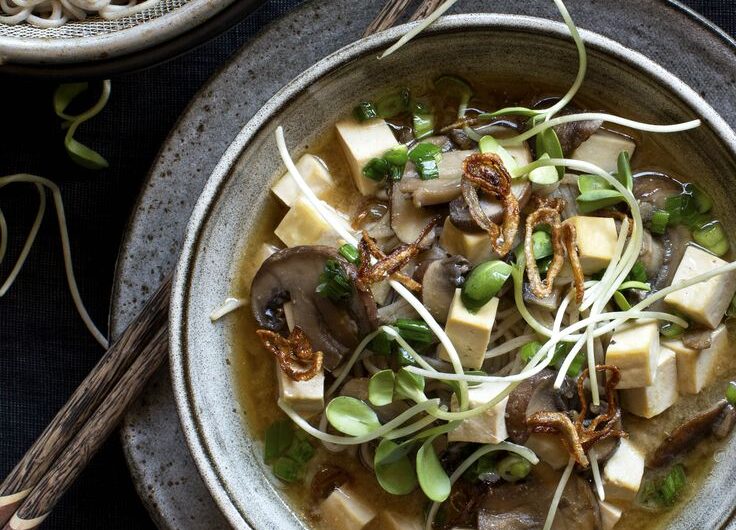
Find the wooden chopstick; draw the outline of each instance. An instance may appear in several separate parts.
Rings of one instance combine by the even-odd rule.
[[[376,17],[366,29],[363,35],[365,37],[384,30],[394,25],[395,23],[407,8],[411,2],[411,0],[389,0],[383,7]]]
[[[410,21],[416,21],[427,17],[433,12],[442,4],[444,0],[424,0],[421,5],[417,8],[410,18]]]
[[[86,460],[81,465],[86,465],[87,461],[115,426],[127,406],[136,397],[120,386],[121,382],[136,374],[135,384],[142,388],[155,370],[140,372],[143,355],[155,355],[158,365],[165,358],[166,348],[159,345],[162,339],[165,347],[165,332],[167,325],[171,278],[168,277],[141,312],[105,354],[6,478],[0,486],[0,524],[8,528],[14,528],[6,525],[23,502],[22,513],[29,513],[23,500],[33,491],[35,501],[28,506],[40,506],[39,498],[47,499],[46,494],[37,493],[41,484],[58,485],[54,489],[61,495],[69,483],[57,481],[53,474],[60,471],[54,462],[63,454],[67,455],[72,438],[77,445],[90,444],[84,446]],[[83,432],[91,438],[86,441],[78,440]],[[153,363],[150,359],[141,367],[150,369]],[[120,400],[115,404],[110,403],[111,395]],[[109,421],[109,425],[100,425],[101,420]],[[90,431],[90,423],[95,422],[96,427]],[[58,484],[65,484],[64,489],[59,491]],[[100,411],[108,410],[101,419]],[[113,412],[109,410],[113,405],[117,406]]]

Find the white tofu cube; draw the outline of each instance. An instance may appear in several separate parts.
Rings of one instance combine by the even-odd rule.
[[[508,437],[506,425],[505,413],[508,397],[504,397],[499,403],[481,414],[462,421],[459,426],[448,434],[448,442],[499,443]],[[507,383],[484,383],[479,385],[469,387],[469,405],[471,409],[488,403],[507,387]],[[451,402],[451,410],[458,411],[459,407],[457,395],[453,395]]]
[[[606,354],[606,364],[615,365],[620,371],[621,378],[617,388],[621,389],[645,387],[651,385],[655,378],[660,347],[659,327],[657,322],[649,319],[639,319],[619,327],[611,338]]]
[[[601,167],[604,171],[613,172],[617,170],[617,163],[620,152],[624,151],[628,152],[630,156],[633,156],[636,146],[635,142],[630,138],[624,135],[604,130],[599,130],[583,143],[571,154],[570,158],[591,163]]]
[[[305,154],[297,161],[296,166],[306,183],[316,196],[322,198],[334,187],[334,182],[325,165],[322,161],[315,156],[310,154]],[[296,201],[302,194],[296,183],[288,171],[271,187],[272,192],[287,206],[292,207]]]
[[[623,510],[620,508],[610,503],[601,501],[599,503],[600,516],[601,515],[602,530],[611,530],[616,525],[623,515]]]
[[[736,291],[736,271],[716,276],[706,282],[702,282],[670,294],[665,297],[665,302],[693,320],[714,329],[719,325]],[[727,264],[727,262],[694,245],[689,245],[686,250],[676,272],[672,282],[673,286],[701,274]]]
[[[341,239],[336,230],[329,224],[324,219],[317,209],[304,197],[299,197],[273,232],[288,248],[303,245],[321,245],[336,246]],[[335,217],[347,228],[347,222],[335,212]],[[334,213],[333,209],[325,204],[328,209]]]
[[[644,455],[627,438],[622,438],[617,449],[605,465],[603,472],[604,491],[608,499],[624,501],[633,501],[640,487],[644,471],[645,463]]]
[[[676,355],[679,392],[685,394],[698,394],[712,379],[719,361],[728,350],[729,340],[727,327],[723,323],[711,333],[711,346],[703,350],[689,348],[683,344],[682,340],[668,340],[662,341],[662,345],[672,350]]]
[[[484,232],[480,233],[468,233],[461,230],[453,224],[448,216],[445,221],[439,243],[442,248],[451,255],[461,255],[467,259],[473,265],[477,265],[491,258],[493,252],[488,234]]]
[[[461,299],[461,288],[455,290],[444,330],[455,347],[463,367],[475,370],[480,369],[485,359],[485,355],[490,338],[499,302],[498,298],[493,298],[475,313],[468,310],[464,305]],[[444,347],[440,344],[438,348],[439,357],[443,360],[450,361],[448,354]]]
[[[260,268],[264,261],[269,257],[279,250],[279,248],[273,245],[266,243],[262,243],[255,254],[253,258],[253,263],[256,268]]]
[[[569,453],[558,435],[553,435],[536,433],[532,433],[526,441],[525,446],[532,450],[538,456],[540,460],[546,463],[556,470],[564,468],[569,463]]]
[[[376,517],[376,513],[372,507],[362,498],[357,495],[354,490],[347,485],[335,489],[320,505],[320,511],[327,528],[331,528],[343,530],[362,530]]]
[[[607,267],[613,257],[617,241],[617,232],[614,219],[610,217],[575,216],[566,221],[575,227],[576,233],[576,240],[581,266],[585,274],[593,274]]]
[[[341,144],[356,186],[360,193],[367,196],[375,195],[379,184],[363,175],[363,168],[371,159],[382,157],[386,152],[399,144],[390,128],[383,119],[374,119],[363,122],[359,122],[352,118],[337,122],[335,126],[338,138]]]
[[[660,414],[676,402],[678,395],[678,377],[676,356],[675,352],[663,346],[660,350],[654,383],[646,387],[625,389],[620,391],[622,408],[640,417],[651,418]]]
[[[367,530],[422,530],[423,526],[418,516],[414,518],[391,511],[383,511],[368,525]]]

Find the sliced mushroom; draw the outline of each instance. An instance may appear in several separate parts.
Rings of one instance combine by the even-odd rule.
[[[391,226],[397,236],[403,243],[410,244],[414,243],[423,231],[436,215],[436,213],[428,209],[416,206],[412,201],[411,196],[403,194],[400,190],[398,184],[394,184],[391,195]],[[424,239],[421,243],[422,247],[427,248],[431,245],[435,237],[435,232],[431,231]]]
[[[319,278],[328,260],[336,260],[350,279],[354,280],[357,273],[355,267],[343,259],[334,248],[323,246],[300,246],[278,251],[267,259],[254,277],[251,287],[251,305],[254,316],[259,326],[272,331],[280,332],[287,329],[282,305],[289,300],[293,305],[294,325],[300,327],[306,334],[314,350],[324,352],[324,366],[329,370],[336,368],[344,355],[352,351],[361,339],[377,327],[377,308],[371,294],[355,289],[349,299],[343,303],[337,303],[316,293],[316,288],[320,282]]]
[[[583,143],[599,130],[603,122],[600,120],[587,120],[562,124],[554,127],[553,128],[560,142],[564,156],[568,157]],[[535,104],[534,108],[549,108],[560,100],[557,98],[543,98]],[[575,105],[568,104],[558,113],[561,116],[579,113],[583,111]]]
[[[672,227],[669,227],[661,238],[664,250],[664,254],[663,263],[652,284],[652,291],[661,289],[671,284],[677,269],[682,259],[688,244],[691,240],[691,233],[686,227],[680,225]]]
[[[683,188],[681,183],[665,174],[654,171],[638,173],[634,178],[633,194],[640,203],[649,203],[653,205],[657,208],[664,208],[666,199],[681,193]]]
[[[721,400],[714,407],[691,418],[673,430],[657,448],[650,459],[648,465],[654,468],[665,466],[678,456],[692,449],[698,442],[711,433],[729,403],[725,400]]]
[[[553,497],[561,477],[561,472],[555,471],[545,463],[539,463],[533,467],[527,479],[514,483],[502,483],[488,487],[485,494],[479,501],[478,530],[536,530],[543,527]],[[601,518],[598,504],[590,484],[583,478],[576,474],[572,474],[564,488],[552,526],[552,530],[596,530],[601,528]]]
[[[725,439],[733,430],[736,425],[736,409],[730,404],[728,404],[714,424],[713,427],[713,435],[719,440]]]
[[[459,196],[458,198],[450,202],[450,217],[453,224],[462,231],[479,233],[485,231],[477,225],[470,213],[469,208],[463,197]],[[479,199],[481,207],[491,221],[497,224],[503,222],[504,212],[503,207],[499,201],[485,197],[481,195]],[[523,209],[531,196],[531,184],[525,179],[518,179],[512,182],[511,189],[519,204],[519,208]]]
[[[553,383],[557,373],[550,369],[546,369],[521,382],[509,395],[506,410],[506,425],[510,440],[518,444],[524,444],[529,436],[527,425],[527,417],[536,412],[543,410],[555,411],[559,410],[557,401],[554,396]]]
[[[654,238],[648,230],[644,230],[643,233],[642,247],[639,255],[639,259],[645,267],[648,278],[656,278],[664,265],[665,255],[664,245],[661,238]]]
[[[712,341],[713,330],[701,327],[695,326],[686,330],[682,337],[682,341],[685,346],[697,350],[703,350],[711,347]]]
[[[556,310],[559,306],[560,301],[563,289],[561,286],[555,286],[550,294],[545,297],[540,297],[534,294],[529,283],[525,282],[523,285],[523,298],[526,303],[538,306],[550,310]]]
[[[468,273],[471,267],[468,261],[460,255],[431,262],[425,270],[422,281],[422,302],[436,319],[441,322],[446,321],[449,310],[456,288],[461,286],[464,280],[464,275]]]
[[[477,145],[475,141],[469,138],[465,132],[461,129],[452,129],[448,134],[450,138],[453,143],[458,149],[465,150],[473,149]]]

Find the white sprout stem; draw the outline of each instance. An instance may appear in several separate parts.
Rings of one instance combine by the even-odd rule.
[[[63,203],[60,190],[55,183],[45,178],[27,174],[16,174],[0,178],[0,188],[15,183],[31,183],[44,186],[52,192],[58,220],[65,269],[68,286],[78,313],[89,331],[101,346],[106,349],[110,346],[103,333],[96,327],[88,313],[81,298],[73,268],[69,237]]]
[[[356,445],[374,440],[387,434],[404,424],[408,420],[417,415],[439,406],[440,399],[432,399],[413,406],[395,418],[374,431],[368,434],[361,436],[343,436],[330,434],[316,428],[303,418],[287,403],[280,398],[277,403],[280,408],[301,428],[306,432],[316,438],[323,441],[338,445]],[[417,429],[422,428],[415,423]]]
[[[385,438],[393,440],[403,438],[418,432],[431,425],[436,422],[436,418],[432,415],[428,415],[405,427],[395,429],[385,435]],[[446,407],[439,407],[439,410],[445,411]],[[449,423],[444,425],[450,425]]]
[[[36,187],[39,194],[39,205],[36,216],[32,225],[20,254],[14,266],[5,281],[0,287],[0,297],[4,296],[12,286],[21,270],[33,246],[45,214],[46,206],[46,194],[42,185],[36,183]],[[7,228],[4,217],[0,221],[0,231],[3,242],[3,247],[0,251],[0,263],[2,263],[5,253],[8,235]]]
[[[248,299],[239,298],[235,298],[229,297],[225,299],[222,305],[213,311],[210,315],[210,320],[214,322],[220,319],[226,315],[242,307],[248,303]]]
[[[673,133],[685,131],[693,129],[701,125],[701,121],[698,119],[680,123],[667,125],[657,124],[649,124],[605,113],[582,113],[560,116],[544,122],[518,135],[508,138],[504,138],[498,139],[498,143],[502,146],[512,146],[519,145],[547,129],[563,124],[582,121],[598,120],[623,126],[636,130],[645,132],[662,133]]]
[[[498,357],[513,351],[519,348],[529,342],[534,340],[538,337],[533,334],[528,334],[526,335],[519,336],[508,341],[497,347],[488,350],[485,355],[485,359],[488,359]]]
[[[547,516],[543,530],[549,530],[552,526],[560,500],[573,469],[575,462],[575,460],[571,458],[561,477],[551,503]]]
[[[495,444],[482,446],[465,459],[450,476],[450,482],[453,486],[457,480],[480,458],[490,453],[500,451],[505,451],[516,454],[529,461],[532,465],[536,465],[539,461],[537,455],[527,447],[522,446],[509,442],[502,442]],[[432,530],[435,517],[441,503],[435,501],[429,510],[425,526],[425,530]]]
[[[592,447],[589,451],[588,456],[591,466],[592,473],[594,485],[595,485],[597,494],[601,502],[605,501],[605,492],[603,484],[601,477],[597,454],[596,448]]]
[[[455,4],[458,0],[447,0],[428,16],[419,22],[409,31],[405,34],[395,43],[380,55],[378,59],[382,59],[390,55],[402,47],[416,36],[427,28]]]
[[[0,264],[3,261],[7,250],[8,242],[8,229],[6,220],[1,208],[0,211]]]
[[[381,333],[380,329],[369,334],[365,337],[363,339],[354,350],[351,356],[342,368],[331,386],[326,392],[326,397],[331,396],[341,385],[344,380],[350,372],[352,368],[357,361],[360,355],[375,337]]]
[[[599,291],[604,288],[605,285],[615,273],[615,265],[620,261],[628,235],[628,231],[629,223],[628,218],[625,218],[622,223],[615,249],[611,261],[599,283],[598,283],[590,289],[586,291],[583,302],[580,306],[580,311],[585,311],[595,300]]]
[[[284,133],[282,126],[278,126],[275,133],[277,145],[280,155],[290,174],[306,198],[317,210],[326,222],[333,227],[344,241],[357,247],[359,240],[352,234],[340,223],[336,221],[335,217],[317,197],[307,184],[296,167],[287,148]],[[391,287],[411,305],[439,339],[447,352],[456,373],[465,373],[456,349],[448,336],[422,303],[403,285],[390,278],[389,283]],[[459,399],[462,408],[467,407],[468,399],[468,393],[467,384],[461,382]]]
[[[351,447],[347,445],[337,445],[320,439],[320,442],[326,450],[333,453],[337,453],[342,452]],[[326,414],[326,412],[323,408],[320,418],[319,426],[319,430],[326,432],[327,430],[328,420]]]

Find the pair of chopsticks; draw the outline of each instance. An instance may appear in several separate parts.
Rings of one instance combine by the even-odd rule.
[[[23,457],[0,485],[0,525],[3,530],[31,530],[40,526],[69,487],[78,477],[102,444],[116,427],[129,406],[139,395],[151,377],[164,362],[168,349],[168,312],[171,281],[169,276],[118,340],[113,344]],[[366,36],[393,26],[407,10],[412,0],[389,0],[366,30]],[[423,0],[409,19],[417,20],[431,14],[443,0]]]
[[[0,526],[5,530],[31,530],[40,526],[70,485],[74,482],[103,443],[116,427],[130,404],[136,399],[150,378],[164,362],[168,349],[168,313],[171,279],[167,278],[134,321],[128,327],[119,339],[112,345],[0,486]]]

